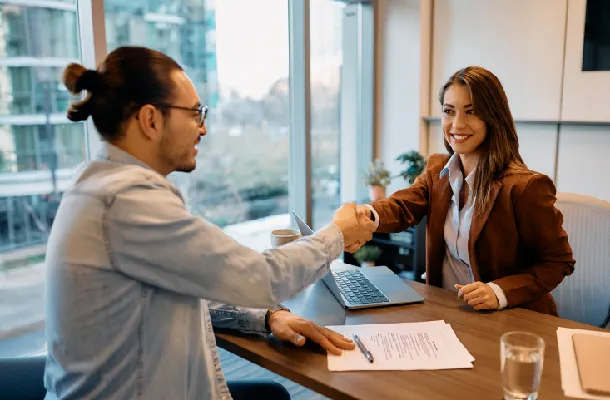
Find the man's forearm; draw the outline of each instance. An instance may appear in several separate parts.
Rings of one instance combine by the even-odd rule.
[[[208,307],[211,318],[212,324],[215,328],[232,329],[245,333],[251,333],[263,335],[270,333],[265,325],[267,309],[260,309],[246,308],[215,302],[208,302]]]

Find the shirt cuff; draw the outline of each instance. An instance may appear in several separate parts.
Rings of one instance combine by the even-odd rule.
[[[370,209],[373,214],[375,219],[376,229],[378,229],[380,221],[379,216],[375,209],[369,204],[364,204],[364,206]]]
[[[333,260],[337,259],[342,253],[344,249],[344,239],[342,231],[338,227],[331,223],[327,225],[315,233],[314,236],[320,239],[324,243],[326,251],[329,257],[328,263],[330,264]]]
[[[507,299],[502,289],[496,284],[492,282],[491,282],[487,284],[491,287],[495,294],[498,300],[499,304],[498,310],[499,309],[503,309],[507,307],[508,303]]]
[[[239,326],[239,330],[245,333],[252,333],[256,334],[265,335],[269,333],[265,327],[265,316],[268,310],[266,309],[251,309],[245,308],[239,310],[238,319]]]

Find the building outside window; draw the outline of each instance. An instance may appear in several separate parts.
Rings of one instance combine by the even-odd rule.
[[[166,53],[180,63],[193,82],[203,103],[210,107],[207,120],[208,136],[201,142],[196,171],[189,174],[177,173],[169,177],[182,190],[191,212],[218,225],[240,242],[258,250],[268,248],[270,230],[291,226],[288,197],[291,155],[289,13],[287,0],[252,1],[248,0],[103,0],[107,52],[124,45],[146,46]],[[61,82],[62,70],[71,62],[82,62],[77,1],[58,1],[12,2],[0,0],[0,357],[20,357],[44,349],[44,256],[46,243],[60,200],[79,164],[90,156],[87,146],[87,124],[67,121],[66,110],[73,98]],[[343,3],[331,0],[310,0],[310,53],[311,147],[313,224],[316,229],[329,222],[339,203],[340,95],[341,91]]]
[[[288,71],[289,53],[287,0],[256,2],[237,0],[224,0],[220,2],[196,0],[171,1],[151,0],[126,3],[119,0],[106,0],[104,4],[108,50],[124,45],[141,45],[150,47],[169,55],[181,64],[193,82],[203,103],[210,107],[207,120],[208,136],[202,141],[195,171],[189,174],[175,174],[170,177],[185,194],[192,213],[204,217],[235,235],[253,247],[268,247],[269,231],[275,227],[289,226],[288,213],[289,102]],[[254,225],[241,225],[248,221],[259,221],[258,228],[265,236],[251,234]],[[269,224],[261,223],[266,218]]]
[[[65,115],[71,96],[61,82],[62,71],[68,63],[80,60],[80,53],[76,3],[72,1],[38,1],[32,5],[0,1],[0,356],[18,356],[40,349],[44,342],[41,323],[44,319],[44,255],[46,242],[61,196],[79,163],[86,159],[85,125],[69,122]],[[25,335],[15,334],[35,324],[33,331]]]

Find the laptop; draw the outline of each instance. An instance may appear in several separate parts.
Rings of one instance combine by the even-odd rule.
[[[385,266],[380,266],[361,268],[338,261],[331,263],[331,271],[321,279],[339,303],[346,309],[359,309],[416,303],[420,303],[425,300],[402,279]],[[302,236],[308,236],[314,233],[312,229],[293,211],[294,217]]]

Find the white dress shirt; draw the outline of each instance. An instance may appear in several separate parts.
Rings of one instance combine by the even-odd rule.
[[[466,285],[474,282],[474,278],[470,264],[468,246],[471,223],[474,212],[474,200],[473,189],[474,171],[464,179],[460,166],[459,154],[454,154],[447,163],[440,174],[441,178],[449,173],[449,180],[453,193],[450,207],[444,224],[445,256],[443,266],[443,288],[456,291],[454,284]],[[507,299],[502,289],[494,283],[487,283],[493,290],[498,300],[500,309],[507,307]],[[468,196],[465,204],[460,211],[459,195],[465,180],[468,184]],[[379,227],[379,216],[372,206],[366,205],[372,212],[375,218],[375,222]]]

